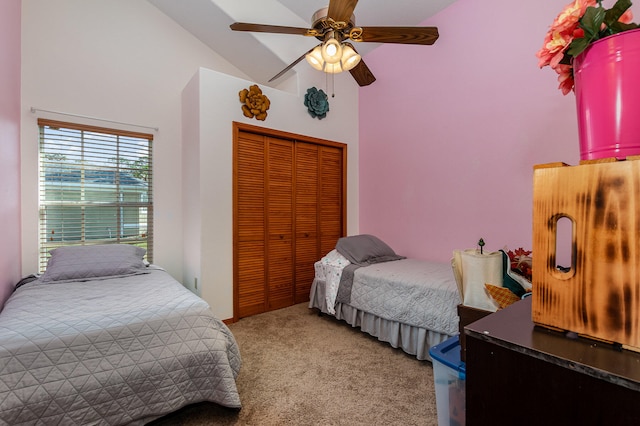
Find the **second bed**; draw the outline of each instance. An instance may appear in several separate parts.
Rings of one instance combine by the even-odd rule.
[[[340,240],[335,249],[315,264],[315,276],[310,293],[309,307],[334,316],[394,347],[399,348],[421,360],[430,360],[429,348],[458,333],[457,305],[461,302],[451,263],[409,259],[398,256],[386,245],[372,236],[361,235]],[[359,250],[355,252],[349,248],[355,245]],[[380,250],[380,242],[386,249]],[[384,252],[391,250],[392,255]]]

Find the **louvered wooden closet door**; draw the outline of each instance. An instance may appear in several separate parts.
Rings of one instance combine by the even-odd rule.
[[[295,140],[292,135],[274,131],[261,132],[265,129],[254,129],[246,125],[238,126],[234,151],[234,318],[240,318],[307,301],[314,276],[314,263],[334,248],[337,239],[345,234],[344,209],[346,147],[340,144],[308,138],[303,141]]]
[[[294,301],[293,252],[294,237],[293,232],[293,170],[294,166],[293,155],[293,142],[271,138],[267,138],[268,148],[268,160],[266,169],[268,178],[267,191],[267,227],[268,231],[267,244],[267,291],[268,309],[270,310],[292,305]]]
[[[319,207],[320,243],[320,256],[323,256],[335,248],[335,244],[340,237],[344,235],[344,217],[343,213],[344,209],[343,184],[343,150],[339,148],[323,146],[320,149],[320,175],[319,179],[320,185]]]
[[[266,295],[266,250],[265,237],[266,233],[265,196],[265,145],[263,136],[245,132],[240,132],[237,139],[235,174],[235,194],[236,199],[235,214],[235,237],[236,245],[234,253],[235,291],[237,314],[240,318],[260,313],[265,311]]]
[[[296,181],[295,224],[296,228],[295,251],[295,302],[299,303],[309,300],[309,293],[314,277],[314,264],[319,258],[319,225],[318,221],[319,209],[318,203],[319,183],[319,155],[320,149],[318,145],[305,143],[296,143],[295,153]]]

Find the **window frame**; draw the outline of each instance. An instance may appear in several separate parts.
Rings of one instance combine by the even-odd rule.
[[[152,134],[39,118],[38,123],[38,236],[39,272],[43,272],[47,265],[50,250],[60,246],[116,243],[136,245],[146,248],[146,260],[151,263],[153,259],[153,138]],[[60,143],[62,136],[57,139],[50,130],[65,132],[73,144]],[[60,152],[64,159],[46,157],[56,145],[65,148]],[[56,220],[55,215],[62,230],[54,237],[50,222]],[[143,178],[139,178],[140,164],[145,166]],[[146,164],[130,161],[135,158],[146,160]],[[70,160],[77,151],[80,159]],[[50,175],[59,174],[57,182]],[[104,225],[110,225],[114,220],[117,225],[110,227]],[[70,219],[74,212],[78,220]],[[52,172],[54,166],[60,169]],[[64,226],[72,230],[65,230]]]

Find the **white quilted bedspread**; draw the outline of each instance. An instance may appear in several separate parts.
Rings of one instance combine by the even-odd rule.
[[[449,335],[458,334],[458,325],[457,306],[461,301],[450,263],[440,263],[414,259],[404,259],[375,264],[360,268],[355,271],[352,289],[350,305],[358,309],[386,319],[424,328]]]
[[[235,380],[240,369],[241,359],[236,342],[228,328],[212,314],[207,303],[187,290],[164,271],[155,269],[148,274],[83,282],[61,283],[43,283],[35,281],[16,290],[0,313],[0,425],[96,425],[141,424],[193,402],[209,401],[236,408],[241,406]]]

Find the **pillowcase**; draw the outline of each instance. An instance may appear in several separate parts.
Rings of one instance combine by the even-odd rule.
[[[360,266],[388,261],[404,259],[406,257],[397,255],[388,245],[373,235],[362,234],[353,236],[345,237],[340,238],[336,244],[336,250],[351,262]]]
[[[40,278],[40,282],[81,281],[102,277],[120,277],[148,272],[142,259],[146,252],[145,248],[123,244],[104,244],[102,245],[70,246],[57,248],[50,251],[51,256],[44,273]]]

